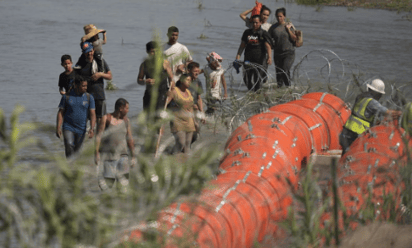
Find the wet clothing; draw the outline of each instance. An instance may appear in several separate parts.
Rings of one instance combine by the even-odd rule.
[[[98,68],[98,64],[94,58],[93,62],[87,62],[81,69],[77,69],[76,72],[78,75],[82,76],[87,80],[88,84],[87,92],[88,92],[93,95],[94,99],[97,100],[104,100],[105,98],[104,85],[104,80],[101,76],[97,81],[93,81],[91,80],[91,76],[97,72],[104,72],[106,73],[110,71],[110,69],[108,65],[104,59],[102,61],[104,65],[104,68]]]
[[[195,131],[194,121],[193,108],[194,103],[193,98],[188,89],[186,90],[187,96],[183,96],[183,92],[177,87],[171,92],[175,105],[171,110],[173,111],[174,117],[172,121],[171,130],[172,133],[175,133],[179,131],[191,132]]]
[[[178,42],[174,43],[176,44],[170,45],[167,42],[164,46],[164,50],[163,52],[167,59],[170,63],[174,77],[174,81],[176,82],[180,79],[181,73],[177,73],[176,71],[177,67],[178,66],[182,64],[186,64],[187,61],[189,61],[193,60],[187,47]]]
[[[128,184],[127,176],[130,170],[129,166],[127,145],[129,122],[128,118],[122,119],[115,119],[111,114],[107,115],[109,125],[106,124],[106,128],[102,136],[102,137],[99,149],[100,157],[100,161],[98,165],[98,181],[99,187],[104,191],[113,185],[107,185],[107,182],[113,179],[112,184],[116,179],[123,186],[129,185]]]
[[[126,156],[121,156],[119,159],[115,160],[108,160],[106,156],[106,154],[102,154],[101,157],[101,161],[103,161],[99,166],[99,176],[98,174],[99,181],[99,185],[101,184],[100,181],[102,178],[119,179],[123,177],[124,175],[129,173],[129,166],[128,157]]]
[[[245,63],[243,67],[243,80],[249,90],[253,90],[256,91],[260,89],[263,83],[265,83],[267,79],[267,71],[268,65],[266,60],[266,58],[261,66],[257,66],[252,64],[247,64]]]
[[[289,86],[291,85],[290,80],[290,70],[293,64],[295,57],[295,44],[291,39],[289,33],[285,27],[287,26],[276,23],[269,28],[269,33],[272,39],[273,47],[274,61],[276,69],[276,77],[279,88],[283,85]]]
[[[209,67],[211,66],[206,66],[204,69],[204,74],[206,81],[206,98],[209,99],[213,98],[216,99],[220,100],[222,97],[222,85],[221,78],[225,71],[222,68],[214,70]],[[213,83],[215,86],[212,88]]]
[[[274,61],[276,72],[276,78],[278,87],[280,87],[283,85],[288,86],[286,87],[291,86],[291,79],[290,81],[291,74],[290,70],[291,70],[293,63],[295,59],[295,53],[290,54],[278,55],[274,56]]]
[[[94,100],[95,102],[95,110],[96,118],[100,118],[107,114],[107,111],[106,104],[105,100]]]
[[[168,85],[168,76],[167,72],[163,67],[163,69],[160,73],[159,77],[160,79],[160,83],[158,87],[158,94],[156,104],[156,110],[162,109],[164,108],[167,97],[167,92],[169,88]],[[155,79],[156,77],[154,64],[155,66],[154,56],[153,58],[149,58],[144,61],[140,66],[144,73],[144,78],[149,79]],[[150,107],[150,103],[152,94],[152,90],[153,86],[151,85],[147,85],[146,83],[146,88],[143,99],[143,109],[147,111],[148,111]]]
[[[267,51],[265,46],[265,42],[271,44],[271,39],[268,33],[261,28],[256,32],[252,29],[245,30],[242,36],[241,40],[246,44],[244,57],[245,61],[248,61],[262,65],[263,63],[266,59]]]
[[[59,90],[68,93],[74,86],[74,82],[76,74],[74,70],[69,74],[68,75],[64,72],[59,75],[59,83],[58,81]]]
[[[193,98],[194,104],[197,105],[198,105],[198,99],[203,93],[202,84],[198,77],[197,79],[193,80],[189,87],[189,90]]]
[[[245,63],[243,74],[243,79],[245,83],[249,90],[253,89],[256,91],[260,89],[262,82],[266,81],[267,67],[267,56],[268,56],[265,44],[267,42],[270,46],[271,42],[271,39],[268,33],[264,30],[261,27],[256,33],[253,29],[249,29],[244,32],[241,38],[242,42],[246,44],[245,51],[244,60],[247,61],[252,62],[252,64]],[[258,64],[253,66],[253,63]]]
[[[79,134],[84,134],[86,130],[87,120],[89,109],[95,110],[95,104],[94,99],[92,95],[87,96],[87,93],[82,94],[81,96],[77,95],[75,90],[71,90],[67,95],[62,96],[59,106],[59,109],[64,109],[63,122],[63,130],[67,130]],[[70,99],[67,102],[66,100],[68,94]]]
[[[221,100],[223,95],[222,94],[222,85],[221,78],[225,71],[222,68],[214,70],[209,67],[211,66],[206,66],[204,69],[204,74],[206,81],[206,101],[207,109],[206,113],[211,114],[214,112]],[[214,88],[212,88],[212,84],[215,84]]]
[[[193,136],[195,132],[191,132],[179,131],[174,133],[173,132],[174,139],[175,137],[175,142],[176,142],[172,152],[174,154],[179,153],[184,151],[189,152],[190,150],[191,145],[193,137]]]
[[[342,146],[342,155],[345,153],[354,140],[368,128],[373,126],[376,118],[388,111],[388,109],[380,104],[377,100],[373,99],[372,95],[368,92],[365,92],[357,96],[351,115],[345,124],[339,138],[340,145]]]
[[[105,155],[105,160],[118,160],[123,155],[128,155],[127,148],[127,130],[129,123],[128,121],[115,119],[116,118],[111,117],[110,124],[106,128],[102,136],[99,152]]]
[[[68,130],[64,130],[63,133],[64,142],[65,148],[65,154],[66,158],[67,158],[71,156],[80,150],[83,141],[85,136],[85,132],[80,134]]]

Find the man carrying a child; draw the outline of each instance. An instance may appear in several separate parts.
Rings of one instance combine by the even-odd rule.
[[[96,116],[97,120],[98,120],[107,114],[105,99],[104,84],[104,79],[108,80],[112,80],[112,74],[108,65],[104,59],[102,60],[102,64],[100,67],[94,57],[94,49],[92,43],[86,41],[82,45],[82,51],[85,56],[85,61],[84,65],[80,69],[76,69],[77,74],[85,77],[88,83],[88,92],[93,95],[95,102],[96,112]]]

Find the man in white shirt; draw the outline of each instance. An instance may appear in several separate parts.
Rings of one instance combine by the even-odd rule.
[[[164,46],[164,53],[171,66],[174,77],[174,81],[177,82],[184,71],[185,71],[186,65],[192,61],[192,58],[189,51],[187,47],[177,42],[179,34],[178,28],[174,26],[168,27],[168,33],[167,33],[169,40]]]

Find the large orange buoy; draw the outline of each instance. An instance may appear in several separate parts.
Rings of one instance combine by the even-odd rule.
[[[382,220],[386,220],[390,217],[390,213],[384,211],[384,205],[390,200],[392,200],[396,209],[400,206],[401,200],[401,193],[404,187],[399,169],[407,163],[407,149],[406,142],[409,147],[412,143],[406,135],[403,129],[392,124],[386,124],[377,126],[371,128],[356,139],[349,148],[349,151],[339,160],[337,174],[338,192],[339,198],[346,210],[346,215],[355,218],[361,218],[357,213],[366,207],[366,203],[373,205],[374,211],[374,218]],[[340,211],[339,227],[343,229],[343,224],[342,211]],[[348,224],[353,229],[359,225],[355,220]],[[330,213],[326,213],[322,218],[323,220],[330,219]]]
[[[225,147],[225,152],[220,164],[220,173],[215,180],[210,181],[195,201],[186,201],[182,199],[179,203],[175,203],[160,212],[158,217],[159,229],[164,235],[166,247],[179,247],[180,241],[202,247],[222,247],[226,248],[251,247],[255,241],[261,241],[268,235],[273,237],[278,229],[278,224],[287,218],[288,210],[293,200],[292,187],[297,187],[299,172],[311,153],[324,151],[339,148],[337,137],[351,112],[338,97],[325,93],[311,93],[304,96],[299,100],[272,107],[269,111],[252,116],[232,133]],[[138,237],[138,231],[134,231],[133,235]],[[367,181],[369,176],[361,179]]]

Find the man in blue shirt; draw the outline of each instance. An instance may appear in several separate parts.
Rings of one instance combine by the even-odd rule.
[[[75,82],[75,88],[67,94],[62,96],[59,106],[59,110],[57,114],[56,135],[59,139],[63,133],[66,157],[69,157],[79,150],[83,142],[86,131],[86,127],[88,116],[90,116],[91,126],[94,127],[96,121],[95,108],[95,104],[93,96],[87,93],[87,81],[81,77],[76,77]],[[89,131],[89,138],[93,138],[94,134],[93,127]]]

